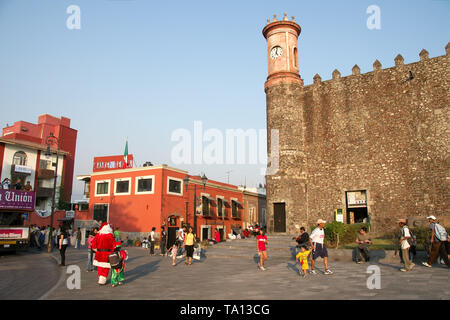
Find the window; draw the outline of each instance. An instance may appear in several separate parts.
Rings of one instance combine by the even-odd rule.
[[[154,176],[147,176],[145,177],[137,177],[136,180],[136,188],[135,193],[138,194],[152,194],[154,193],[153,188],[154,190]]]
[[[16,165],[21,165],[25,166],[27,162],[27,157],[26,153],[22,151],[19,151],[15,153],[13,157],[13,164]]]
[[[39,165],[39,169],[47,169],[50,165],[50,161],[44,160],[41,159]]]
[[[298,68],[298,51],[296,47],[295,47],[293,51],[294,55],[293,53],[294,64],[293,62],[294,67]]]
[[[202,214],[205,216],[209,216],[210,214],[210,212],[209,207],[210,209],[209,202],[209,198],[205,196],[202,196]]]
[[[232,218],[240,218],[239,207],[240,205],[238,201],[234,200],[232,200],[232,206],[231,204],[232,214]]]
[[[93,215],[93,219],[97,221],[106,222],[108,221],[108,205],[106,204],[97,204],[95,205],[94,206]]]
[[[109,195],[109,180],[105,180],[107,181],[96,181],[96,185],[95,194],[97,196],[105,195]]]
[[[167,193],[170,194],[178,195],[182,195],[182,180],[180,179],[172,178],[168,178],[168,189]]]
[[[222,217],[223,215],[223,200],[221,198],[217,198],[217,216]]]
[[[120,179],[116,179],[115,182],[115,186],[114,195],[130,195],[130,186],[131,178],[125,178]]]

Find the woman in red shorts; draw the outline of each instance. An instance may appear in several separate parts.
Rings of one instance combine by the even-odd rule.
[[[256,238],[257,242],[257,248],[258,254],[260,258],[260,263],[259,261],[258,267],[262,270],[266,270],[263,265],[264,261],[267,260],[266,244],[268,244],[267,237],[262,229],[259,230],[259,234]]]

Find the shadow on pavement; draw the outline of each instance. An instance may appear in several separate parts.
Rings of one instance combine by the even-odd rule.
[[[296,266],[296,264],[288,263],[287,264],[287,268],[292,270],[296,272],[296,274],[300,276],[301,275],[299,270]]]
[[[125,270],[126,278],[127,283],[130,283],[139,278],[144,277],[150,273],[155,271],[158,270],[160,261],[154,261],[143,265],[138,266],[131,270]]]

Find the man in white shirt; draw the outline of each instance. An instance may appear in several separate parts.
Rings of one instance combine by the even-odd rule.
[[[320,218],[317,222],[318,227],[314,229],[310,236],[310,243],[312,250],[312,254],[311,269],[310,274],[318,274],[314,269],[315,264],[315,260],[319,257],[323,258],[324,260],[325,271],[324,273],[326,276],[334,273],[328,269],[328,255],[327,250],[324,245],[324,240],[325,236],[324,229],[323,229],[326,222]]]
[[[408,241],[408,239],[412,237],[411,236],[408,228],[406,219],[398,219],[398,224],[401,229],[401,236],[400,240],[401,252],[404,264],[404,268],[400,269],[400,271],[405,272],[412,270],[412,268],[416,265],[410,261],[409,254],[410,245]]]

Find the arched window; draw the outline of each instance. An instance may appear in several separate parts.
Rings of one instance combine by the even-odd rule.
[[[298,68],[298,51],[296,47],[295,46],[293,50],[293,54],[294,64],[293,62],[294,67]]]
[[[13,157],[13,164],[16,165],[26,165],[27,161],[27,157],[26,153],[22,151],[19,151],[15,153]]]

